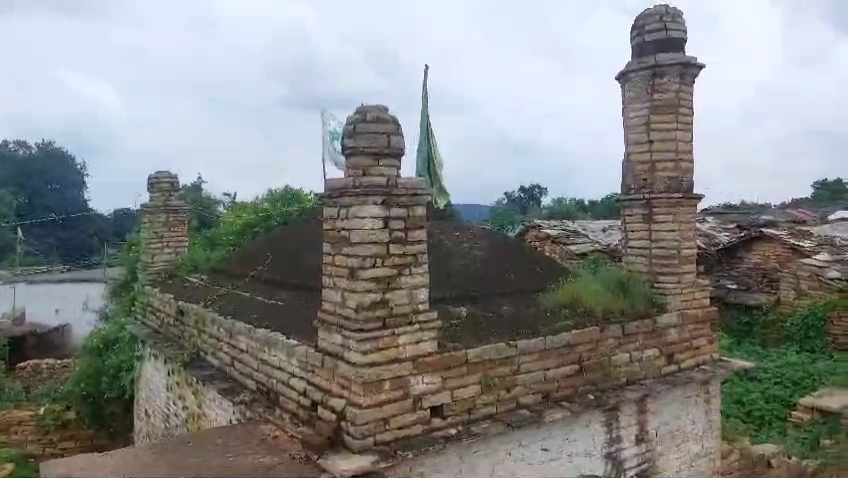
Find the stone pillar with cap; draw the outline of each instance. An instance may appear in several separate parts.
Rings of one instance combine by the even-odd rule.
[[[667,5],[658,5],[645,10],[636,17],[630,32],[632,58],[615,78],[621,84],[625,150],[622,166],[621,192],[619,200],[622,211],[623,261],[626,267],[649,278],[659,293],[666,297],[670,311],[709,306],[709,289],[697,277],[697,253],[696,218],[697,206],[703,196],[694,192],[693,119],[693,90],[695,81],[705,65],[686,53],[687,31],[682,12],[678,9]]]
[[[437,351],[439,323],[436,312],[430,311],[426,205],[431,195],[424,179],[400,177],[400,168],[405,149],[403,133],[397,118],[382,105],[363,105],[347,118],[343,131],[342,150],[346,160],[345,177],[326,180],[323,197],[323,285],[320,309],[317,316],[318,348],[337,361],[335,382],[348,402],[339,418],[344,442],[350,449],[361,450],[423,432],[423,416],[412,420],[391,420],[396,416],[406,414],[429,414],[427,410],[416,410],[406,377],[413,373],[413,360]]]
[[[149,195],[149,200],[141,206],[140,221],[141,249],[139,271],[140,278],[147,283],[154,282],[175,268],[179,260],[188,250],[188,206],[177,196],[181,186],[177,175],[167,171],[156,171],[147,177],[147,188]]]

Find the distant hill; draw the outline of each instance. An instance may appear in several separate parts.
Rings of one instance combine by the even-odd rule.
[[[452,205],[458,216],[459,216],[465,221],[473,223],[480,223],[488,220],[490,213],[491,206],[480,204],[454,204]]]

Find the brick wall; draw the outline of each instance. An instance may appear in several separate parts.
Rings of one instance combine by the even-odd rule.
[[[814,268],[798,260],[793,266],[784,268],[779,275],[779,310],[783,312],[790,312],[799,303],[826,299],[835,295],[840,290],[834,283],[823,279]]]
[[[330,439],[342,421],[343,439],[351,448],[362,449],[448,429],[510,410],[555,401],[696,367],[714,360],[718,354],[711,326],[715,309],[675,312],[652,319],[582,329],[534,339],[492,344],[461,351],[436,352],[408,361],[356,368],[345,362],[276,333],[224,318],[193,304],[177,304],[171,297],[152,290],[147,324],[186,345],[248,389],[278,395],[284,426],[296,433],[299,426]]]
[[[11,410],[0,411],[0,448],[10,448],[22,450],[40,459],[61,457],[98,451],[105,451],[115,447],[114,443],[86,428],[74,412],[61,408],[52,408],[44,409],[27,408]]]
[[[315,433],[330,438],[335,432],[335,414],[343,408],[344,400],[334,398],[330,391],[342,393],[330,368],[334,362],[313,348],[274,332],[256,328],[242,322],[226,318],[197,305],[176,302],[172,296],[148,288],[147,314],[140,321],[178,344],[191,354],[197,354],[240,384],[246,390],[272,397],[277,407],[266,416],[291,432],[301,434]]]

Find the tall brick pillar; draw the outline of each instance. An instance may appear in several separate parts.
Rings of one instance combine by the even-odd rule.
[[[679,9],[665,5],[659,5],[645,10],[637,16],[630,30],[632,58],[615,78],[621,84],[625,143],[620,198],[624,248],[623,261],[626,267],[649,278],[658,292],[666,296],[670,311],[708,305],[708,287],[697,279],[697,253],[695,217],[698,203],[703,196],[694,192],[693,121],[693,91],[695,80],[705,65],[685,53],[687,31],[682,13]]]
[[[431,193],[422,179],[400,177],[399,172],[405,144],[400,124],[384,105],[362,105],[348,117],[343,132],[342,151],[346,159],[345,178],[326,180],[323,198],[324,249],[322,302],[316,323],[318,330],[318,349],[338,359],[335,385],[343,390],[347,403],[340,420],[343,440],[349,449],[362,450],[403,437],[422,433],[422,423],[429,420],[429,410],[421,411],[410,396],[407,376],[413,372],[412,360],[436,351],[439,322],[435,311],[430,311],[426,208]]]
[[[156,281],[175,267],[180,259],[188,250],[188,206],[177,197],[180,187],[177,175],[167,171],[158,171],[148,176],[147,185],[150,200],[141,206],[141,253],[139,271],[142,280],[148,283]]]

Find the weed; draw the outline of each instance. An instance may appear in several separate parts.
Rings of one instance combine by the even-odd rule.
[[[540,295],[540,302],[543,308],[550,312],[563,312],[565,316],[581,315],[604,320],[649,317],[662,311],[664,303],[652,288],[650,284],[637,275],[616,264],[595,259],[591,259],[580,264],[572,270],[570,276],[550,290]]]
[[[802,427],[793,427],[787,420],[799,399],[826,386],[836,386],[848,381],[848,355],[831,352],[827,339],[826,326],[829,302],[810,305],[784,317],[767,309],[746,314],[738,311],[732,315],[732,321],[723,322],[720,338],[720,346],[724,355],[749,360],[756,364],[755,368],[734,374],[725,380],[722,386],[722,403],[723,435],[729,439],[747,436],[755,443],[769,442],[784,445],[797,456],[804,458],[822,455],[821,442],[837,436],[832,424],[812,423]]]

